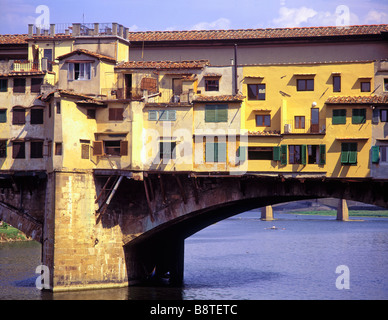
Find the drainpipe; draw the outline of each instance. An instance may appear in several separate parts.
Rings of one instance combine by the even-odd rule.
[[[235,92],[236,96],[238,94],[238,90],[237,73],[237,44],[234,44],[234,80]]]

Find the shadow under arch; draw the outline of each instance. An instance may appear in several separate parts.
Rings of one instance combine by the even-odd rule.
[[[127,268],[128,278],[129,282],[134,284],[141,283],[158,283],[164,278],[166,274],[169,274],[169,284],[179,286],[183,284],[184,264],[184,240],[199,231],[213,224],[233,216],[253,209],[275,204],[293,201],[312,199],[316,199],[316,196],[275,196],[271,197],[259,197],[228,202],[221,205],[210,207],[181,216],[160,225],[144,233],[124,246]]]

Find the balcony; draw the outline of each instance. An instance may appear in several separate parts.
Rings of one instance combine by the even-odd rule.
[[[320,118],[319,121],[315,121],[318,123],[311,123],[311,119],[305,118],[307,119],[300,120],[302,119],[294,120],[284,120],[283,123],[282,133],[285,134],[325,134],[326,132],[326,119],[324,118]]]
[[[52,70],[52,66],[51,62],[47,61],[47,59],[42,59],[40,63],[38,62],[34,62],[27,60],[10,60],[7,62],[0,62],[0,73],[4,74],[13,73],[39,72],[40,71],[50,71]]]

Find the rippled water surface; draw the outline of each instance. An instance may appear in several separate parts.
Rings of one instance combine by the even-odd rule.
[[[339,222],[334,217],[312,216],[303,216],[275,213],[275,221],[261,221],[259,212],[252,211],[224,220],[203,230],[185,240],[185,269],[184,284],[183,288],[159,287],[135,287],[116,289],[60,293],[43,293],[35,288],[35,268],[40,264],[41,248],[39,244],[32,242],[0,244],[0,299],[177,299],[194,300],[234,299],[238,300],[277,299],[388,299],[388,285],[386,269],[388,264],[388,219],[360,218],[364,221]],[[349,270],[349,289],[338,290],[336,286],[336,278],[343,275],[335,272],[338,265],[346,265]]]

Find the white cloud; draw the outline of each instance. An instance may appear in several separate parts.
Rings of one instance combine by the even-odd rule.
[[[308,20],[312,18],[318,14],[315,10],[307,7],[293,8],[281,7],[279,10],[279,17],[272,20],[276,26],[281,27],[297,27],[304,23],[308,22]]]
[[[231,21],[228,19],[225,18],[221,18],[217,20],[212,22],[201,22],[197,24],[190,28],[190,30],[215,30],[226,29],[230,29]]]
[[[384,12],[380,11],[372,10],[368,12],[365,18],[365,23],[368,24],[379,24],[388,23],[388,14]]]

